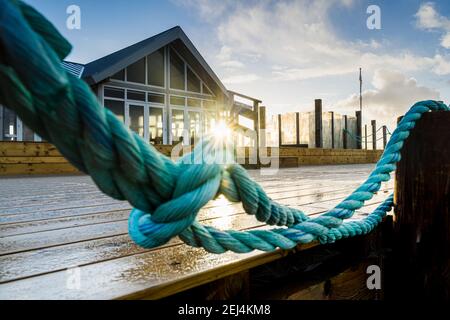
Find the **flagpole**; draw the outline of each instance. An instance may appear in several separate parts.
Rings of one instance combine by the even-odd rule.
[[[362,116],[362,68],[359,68],[360,73],[359,73],[360,89],[360,106],[361,118]]]

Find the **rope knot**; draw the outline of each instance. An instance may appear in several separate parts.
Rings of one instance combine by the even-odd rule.
[[[129,220],[129,234],[136,243],[144,247],[149,248],[159,246],[166,243],[172,238],[181,233],[193,224],[200,209],[209,201],[215,198],[218,192],[223,171],[222,166],[217,164],[196,164],[188,165],[180,163],[177,168],[177,178],[175,187],[172,196],[168,201],[161,204],[152,212],[145,212],[136,208],[132,210]]]

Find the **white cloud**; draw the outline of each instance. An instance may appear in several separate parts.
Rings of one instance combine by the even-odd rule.
[[[205,20],[213,22],[222,15],[223,15],[232,2],[233,1],[227,0],[214,1],[208,0],[170,0],[176,4],[188,8],[192,8]]]
[[[401,72],[383,69],[375,71],[372,81],[373,89],[364,91],[362,95],[363,97],[363,111],[365,119],[377,119],[379,124],[387,124],[391,129],[395,127],[396,119],[407,111],[415,102],[423,100],[439,100],[440,96],[439,92],[429,87],[419,85],[416,79],[406,76]],[[336,104],[337,109],[345,112],[351,110],[355,110],[359,103],[359,95],[354,94]]]
[[[319,0],[311,2],[302,1],[276,2],[265,1],[257,2],[239,2],[232,6],[228,7],[228,15],[223,17],[217,27],[218,38],[223,45],[217,57],[220,66],[226,67],[238,60],[246,66],[256,63],[260,66],[260,70],[252,70],[253,73],[271,72],[271,76],[265,73],[264,78],[270,81],[291,81],[330,76],[344,75],[354,72],[361,66],[367,71],[383,68],[399,69],[406,72],[423,70],[435,72],[439,75],[450,73],[443,65],[450,60],[448,56],[432,57],[424,57],[405,50],[396,52],[386,53],[385,42],[371,39],[365,42],[360,40],[354,42],[343,40],[336,34],[333,26],[330,22],[329,15],[334,6],[351,6],[353,1],[334,0],[330,1]],[[425,25],[432,26],[436,25],[431,18],[423,19]],[[446,40],[442,43],[447,44],[450,40]],[[230,76],[229,69],[225,76]]]
[[[432,31],[438,31],[443,33],[441,40],[441,45],[445,48],[450,49],[450,19],[446,17],[439,14],[436,9],[433,3],[429,2],[421,5],[418,11],[415,16],[417,20],[416,21],[417,26],[421,29]]]
[[[435,64],[433,68],[433,70],[436,74],[441,75],[446,75],[450,74],[450,60],[445,59],[445,58],[440,55],[436,55],[434,58]]]
[[[282,112],[287,108],[287,104],[295,106],[297,110],[308,103],[304,97],[322,97],[325,86],[331,103],[342,98],[344,92],[356,89],[356,79],[351,74],[356,74],[359,67],[363,68],[365,76],[373,76],[374,89],[365,92],[365,100],[370,104],[366,114],[381,119],[399,115],[416,100],[435,98],[440,95],[436,90],[418,84],[416,80],[401,75],[410,73],[437,76],[450,75],[450,53],[434,51],[426,56],[407,49],[395,49],[395,43],[390,42],[388,38],[377,39],[353,40],[343,39],[333,24],[330,16],[336,7],[352,10],[353,0],[279,1],[263,0],[259,1],[225,1],[226,9],[209,25],[216,34],[216,39],[220,46],[214,57],[214,63],[225,84],[237,90],[246,90],[248,94],[257,96],[272,105],[281,104],[276,112]],[[447,47],[450,43],[447,31],[448,19],[438,14],[433,5],[428,3],[421,7],[416,15],[417,25],[424,30],[434,30],[443,32],[442,45]],[[357,97],[350,97],[344,101],[340,101],[341,107],[347,103],[355,110]],[[209,0],[202,0],[196,5],[205,5]],[[218,1],[210,0],[208,5],[217,5]],[[198,12],[207,12],[207,9],[195,8]],[[389,109],[395,105],[402,108]],[[391,73],[386,70],[398,70]],[[355,79],[355,84],[348,82]],[[389,98],[393,99],[390,105]]]
[[[239,84],[252,82],[258,80],[259,78],[260,77],[255,74],[237,74],[239,75],[234,75],[227,77],[222,80],[224,84],[229,84],[227,85],[234,84]]]

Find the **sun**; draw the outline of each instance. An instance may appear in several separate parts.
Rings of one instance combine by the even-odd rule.
[[[217,122],[212,130],[212,132],[213,136],[221,140],[226,140],[230,138],[232,132],[229,126],[223,120],[219,120],[221,121]]]

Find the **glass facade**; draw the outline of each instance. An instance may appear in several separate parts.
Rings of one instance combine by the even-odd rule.
[[[201,93],[201,82],[200,80],[188,66],[187,71],[187,91],[199,93]]]
[[[127,67],[127,74],[126,78],[128,82],[132,82],[144,84],[146,83],[145,78],[146,69],[145,67],[146,63],[146,59],[144,58]]]
[[[140,105],[130,104],[129,107],[129,125],[131,130],[135,132],[142,137],[144,137],[144,106]]]
[[[171,112],[171,125],[172,143],[176,143],[183,142],[184,140],[183,133],[184,135],[184,111],[182,110],[176,109],[172,109]]]
[[[2,107],[3,115],[3,125],[2,140],[7,141],[13,141],[17,140],[17,117],[15,112],[4,107]]]
[[[196,143],[200,137],[201,135],[201,113],[197,111],[190,111],[188,112],[189,118],[189,132],[190,144],[192,145]]]
[[[124,69],[111,77],[111,83],[104,86],[103,93],[104,105],[111,110],[125,123],[133,130],[152,144],[173,144],[181,142],[188,144],[195,143],[203,133],[211,130],[218,114],[216,110],[217,106],[213,94],[202,80],[176,50],[169,46],[160,49]],[[145,84],[148,88],[141,86],[143,89],[137,90],[139,82]],[[204,116],[208,109],[208,117]]]
[[[153,144],[163,144],[163,136],[164,132],[163,127],[163,109],[161,108],[154,107],[150,107],[149,118],[149,142]]]
[[[101,103],[116,115],[118,119],[146,140],[153,144],[168,144],[177,143],[181,141],[185,144],[195,143],[203,133],[212,128],[217,112],[213,112],[217,107],[213,93],[177,51],[169,45],[150,54],[112,75],[106,83],[97,85],[98,95]],[[0,105],[0,140],[15,141],[42,141],[39,137],[22,123],[15,113]]]
[[[183,60],[172,50],[170,50],[170,88],[180,90],[185,90],[185,65]]]
[[[124,107],[125,109],[125,105],[124,101],[113,100],[105,99],[104,102],[104,106],[111,110],[122,122],[125,122],[125,112]]]
[[[147,57],[147,84],[155,86],[164,87],[165,84],[164,52],[164,48],[161,49],[153,53]]]
[[[39,137],[18,118],[17,114],[13,111],[1,105],[0,106],[0,141],[41,141],[41,138]]]

